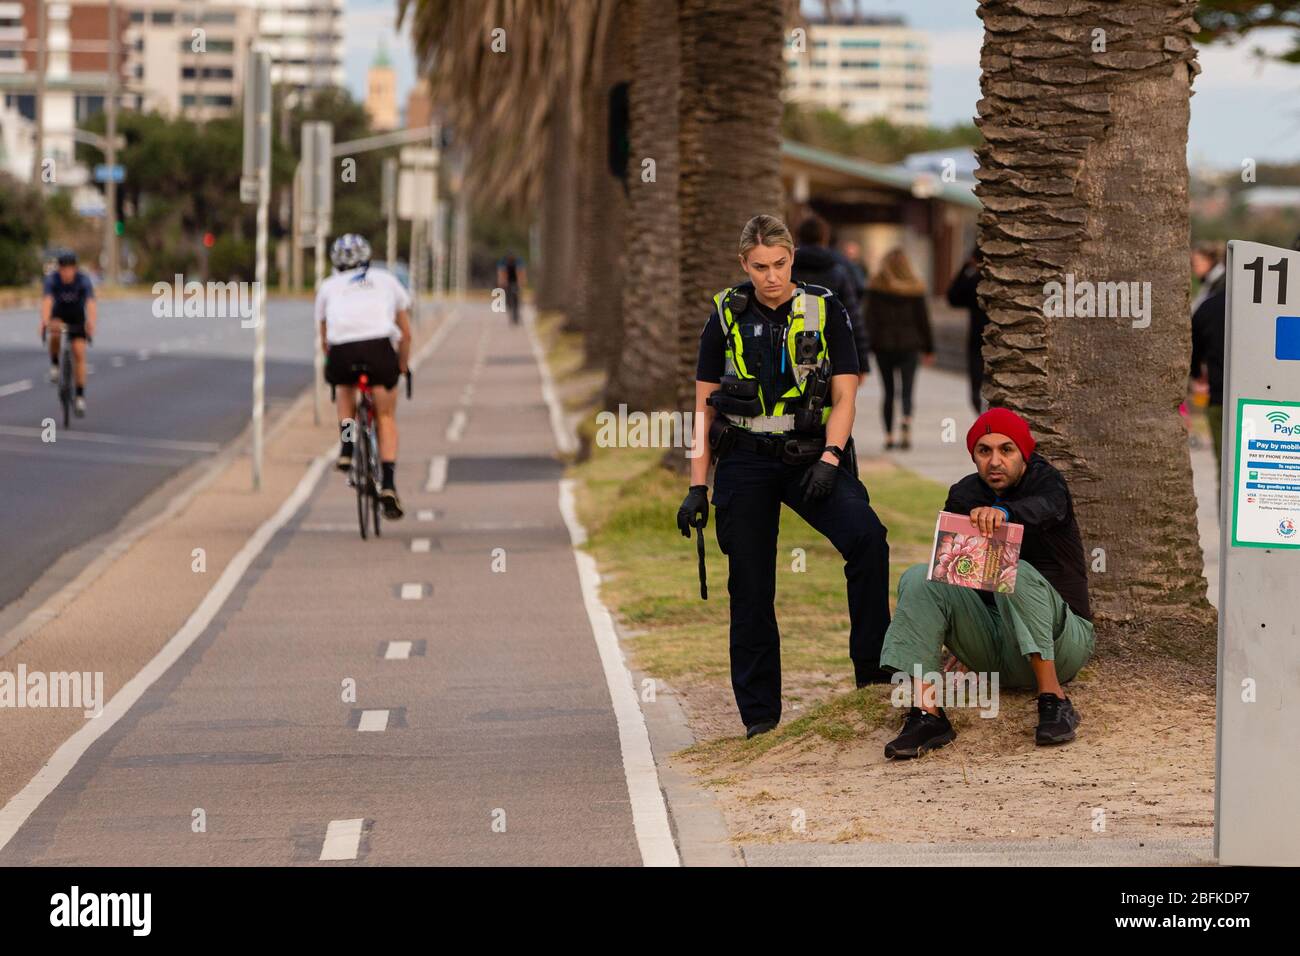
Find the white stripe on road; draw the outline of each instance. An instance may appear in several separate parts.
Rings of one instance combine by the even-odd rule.
[[[411,651],[413,647],[413,642],[408,640],[400,641],[389,641],[383,658],[387,660],[402,660],[409,659]]]
[[[593,555],[578,549],[588,536],[577,516],[574,498],[574,480],[566,478],[559,481],[559,507],[569,532],[585,607],[602,665],[617,723],[624,770],[638,845],[645,866],[680,866],[680,859],[672,833],[645,722],[614,627],[612,616],[599,597],[599,570]],[[576,448],[576,438],[567,430],[535,328],[535,320],[530,313],[525,326],[541,373],[543,395],[549,407],[551,423],[557,446],[563,453]]]
[[[69,430],[65,430],[58,436],[58,441],[72,440],[108,444],[208,453],[216,453],[221,447],[219,443],[169,440]],[[0,425],[0,435],[43,438],[43,430],[35,427]]]
[[[431,547],[431,539],[425,538],[415,538],[411,540],[411,551],[414,553],[426,553],[430,551]]]
[[[146,349],[143,349],[136,352],[138,361],[145,361],[149,359],[151,355],[150,351]]]
[[[364,819],[354,819],[350,820],[334,820],[329,822],[319,861],[355,860],[358,854],[360,842],[364,826]]]
[[[45,765],[0,811],[0,849],[4,848],[42,802],[64,779],[90,747],[119,721],[140,698],[185,652],[205,630],[229,597],[248,568],[279,530],[297,513],[309,496],[332,458],[334,448],[332,442],[330,449],[315,459],[293,491],[276,512],[256,530],[226,566],[213,586],[183,625],[147,664],[114,695],[97,719],[88,719],[82,727],[62,744]]]
[[[446,440],[452,442],[458,441],[462,438],[467,422],[467,413],[462,409],[457,409],[454,413],[446,431]]]
[[[416,583],[403,583],[400,592],[400,598],[403,600],[419,600],[423,598],[424,594],[424,588],[422,584]]]
[[[438,455],[431,460],[429,473],[425,488],[426,492],[441,492],[446,483],[448,462],[447,455]]]
[[[25,379],[2,386],[0,386],[0,397],[2,397],[27,391],[33,387],[33,382],[29,379]]]
[[[362,712],[358,726],[358,732],[382,732],[386,730],[390,711],[385,709],[367,710]]]
[[[425,509],[417,511],[417,520],[423,522],[432,522],[434,519],[434,511],[430,509]]]
[[[118,368],[123,367],[125,363],[125,359],[120,356],[113,356],[110,360],[111,367]]]

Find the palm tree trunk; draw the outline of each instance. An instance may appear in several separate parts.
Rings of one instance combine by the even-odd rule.
[[[623,401],[633,408],[652,409],[671,404],[676,397],[676,347],[679,288],[678,128],[679,60],[676,0],[635,0],[629,13],[631,21],[628,200],[624,229],[623,335],[606,393],[606,406],[613,407]]]
[[[683,410],[694,409],[695,368],[700,332],[716,292],[743,279],[737,260],[738,239],[745,223],[756,213],[781,214],[780,147],[780,95],[784,74],[783,52],[785,13],[783,0],[679,0],[680,81],[679,140],[680,290],[677,313],[677,404]]]
[[[564,295],[570,284],[567,278],[573,275],[574,263],[576,196],[573,176],[574,148],[568,95],[555,97],[554,112],[548,125],[543,180],[545,187],[541,193],[541,263],[534,270],[538,281],[537,305],[540,310],[556,310],[564,308]]]
[[[1127,622],[1149,633],[1152,626],[1213,646],[1213,612],[1206,601],[1187,439],[1177,409],[1185,394],[1190,344],[1188,178],[1186,156],[1190,85],[1195,72],[1193,0],[1127,0],[1122,4],[1082,0],[980,0],[985,29],[978,124],[987,141],[979,150],[981,298],[991,318],[984,351],[988,372],[984,397],[1022,413],[1035,429],[1043,453],[1067,475],[1093,571],[1090,578],[1094,613],[1099,620]],[[1049,282],[1065,285],[1072,283],[1149,283],[1149,327],[1131,303],[1126,315],[1056,317]]]

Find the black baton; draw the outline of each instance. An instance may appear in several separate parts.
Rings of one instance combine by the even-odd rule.
[[[701,600],[707,600],[708,596],[706,576],[705,547],[702,527],[696,526],[697,536],[698,569],[700,585]]]

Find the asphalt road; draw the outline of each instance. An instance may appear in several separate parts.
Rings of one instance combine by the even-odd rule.
[[[98,330],[88,358],[92,371],[87,380],[88,415],[63,430],[55,390],[45,379],[48,362],[37,335],[37,319],[34,310],[0,311],[0,488],[4,489],[3,539],[21,546],[0,549],[0,609],[22,595],[60,556],[112,529],[130,509],[179,470],[216,451],[248,425],[251,405],[253,333],[234,318],[155,318],[151,298],[101,300]],[[311,379],[311,303],[287,299],[269,304],[266,394],[270,411],[298,393]],[[42,440],[42,422],[52,417],[58,421],[53,443]]]
[[[367,542],[357,535],[355,495],[332,469],[310,483],[305,502],[268,543],[198,638],[84,754],[0,851],[0,864],[195,865],[638,864],[642,862],[618,722],[560,504],[558,460],[541,378],[525,332],[481,306],[467,306],[416,378],[416,399],[398,407],[403,439],[397,479],[409,515]],[[192,826],[199,810],[206,824],[200,833]]]

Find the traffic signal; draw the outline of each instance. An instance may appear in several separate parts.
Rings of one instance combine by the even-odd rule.
[[[205,248],[211,249],[215,242],[215,236],[210,232],[205,232],[202,241]]]
[[[117,236],[122,236],[124,233],[124,222],[120,220],[116,220],[114,226],[114,231]]]

